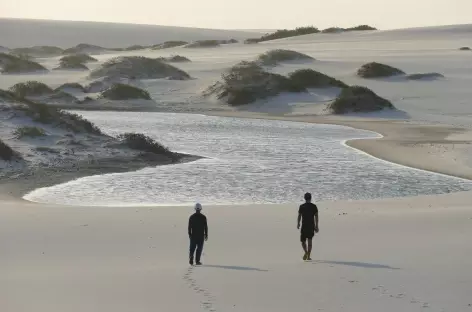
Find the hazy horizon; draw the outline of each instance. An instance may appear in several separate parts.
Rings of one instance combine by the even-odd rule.
[[[333,0],[322,3],[306,0],[292,0],[290,4],[293,11],[287,13],[287,7],[274,5],[270,0],[251,1],[245,0],[230,3],[214,0],[202,0],[198,2],[190,0],[182,0],[178,2],[158,2],[150,0],[135,0],[132,7],[128,1],[120,0],[102,0],[98,2],[87,0],[79,2],[67,2],[56,0],[8,0],[0,2],[0,18],[37,19],[48,20],[122,23],[219,29],[279,29],[310,25],[322,28],[334,26],[345,27],[362,24],[368,24],[381,29],[389,29],[428,26],[462,24],[472,23],[469,12],[472,8],[472,2],[468,0],[452,0],[447,2],[432,0],[417,0],[413,3],[409,0],[358,0],[354,2],[350,0]]]

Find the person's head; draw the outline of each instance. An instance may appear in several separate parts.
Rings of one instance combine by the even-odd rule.
[[[312,198],[312,197],[311,193],[305,193],[304,198],[306,202],[311,202]]]
[[[200,203],[196,203],[194,208],[196,212],[201,212],[202,208],[202,205]]]

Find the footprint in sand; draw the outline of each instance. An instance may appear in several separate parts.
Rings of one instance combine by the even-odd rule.
[[[211,312],[216,312],[216,310],[213,305],[213,297],[211,293],[207,290],[199,286],[198,283],[193,276],[193,273],[194,267],[189,267],[183,277],[183,278],[187,283],[189,287],[190,288],[203,298],[200,299],[200,301],[201,305],[204,310]]]

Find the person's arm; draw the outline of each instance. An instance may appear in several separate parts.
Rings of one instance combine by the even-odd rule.
[[[301,210],[301,206],[299,209],[297,223],[297,229],[300,229],[300,225],[302,217]]]
[[[208,240],[208,229],[207,220],[205,216],[204,223],[204,228],[205,240]]]
[[[315,232],[319,233],[317,232],[319,232],[319,228],[318,226],[319,222],[319,218],[318,211],[316,211],[315,214],[314,219],[315,217],[314,221],[315,219]]]
[[[189,237],[191,237],[192,231],[192,217],[189,218],[188,227],[188,233]]]

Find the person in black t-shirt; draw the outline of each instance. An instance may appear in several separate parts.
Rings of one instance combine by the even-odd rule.
[[[310,193],[307,193],[303,196],[306,202],[299,207],[297,227],[299,230],[301,221],[301,234],[300,238],[304,252],[303,260],[311,260],[312,240],[315,234],[319,232],[318,221],[319,221],[318,214],[318,209],[316,205],[311,202],[312,197]]]
[[[190,266],[194,264],[194,255],[196,249],[196,265],[200,265],[202,264],[200,260],[203,249],[204,241],[208,241],[208,229],[207,220],[206,216],[201,213],[202,207],[198,202],[195,206],[195,213],[189,218],[188,229],[188,234],[190,239],[189,262]]]

